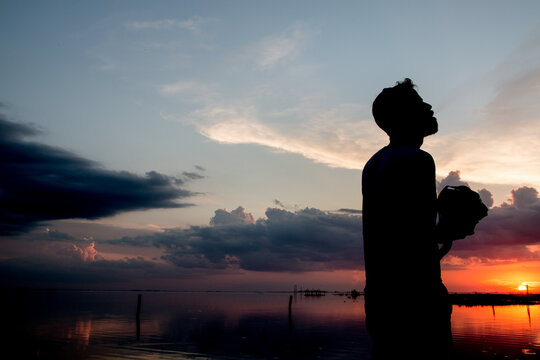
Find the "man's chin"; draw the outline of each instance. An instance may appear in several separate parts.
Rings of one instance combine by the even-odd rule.
[[[427,136],[435,134],[438,132],[438,125],[437,120],[434,116],[429,122],[424,129],[424,136]]]

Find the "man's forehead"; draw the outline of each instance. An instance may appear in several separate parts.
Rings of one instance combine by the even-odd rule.
[[[418,94],[416,90],[413,89],[411,92],[412,99],[413,98],[419,100],[421,102],[423,102],[423,98]]]
[[[407,102],[412,104],[413,103],[415,104],[424,102],[423,98],[413,89],[411,89],[406,96],[406,100],[404,99]]]

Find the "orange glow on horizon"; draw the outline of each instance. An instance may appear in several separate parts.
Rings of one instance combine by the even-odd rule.
[[[444,283],[450,292],[484,292],[507,293],[513,293],[526,290],[526,286],[529,286],[529,293],[537,293],[540,287],[534,284],[540,284],[540,265],[538,262],[530,261],[528,262],[517,262],[513,263],[496,265],[476,264],[470,265],[466,268],[457,270],[444,270],[442,275]],[[522,285],[525,289],[521,290]]]

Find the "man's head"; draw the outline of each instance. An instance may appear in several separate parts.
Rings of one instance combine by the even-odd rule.
[[[411,80],[407,78],[403,81],[397,83],[393,88],[385,88],[377,97],[373,103],[372,110],[373,115],[378,126],[386,132],[391,138],[415,137],[423,137],[434,134],[438,131],[437,119],[433,115],[432,107],[423,101],[414,88],[416,87]]]

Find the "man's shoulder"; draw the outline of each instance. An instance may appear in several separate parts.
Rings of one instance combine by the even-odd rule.
[[[421,149],[415,149],[415,150],[411,152],[411,156],[422,160],[426,160],[433,161],[433,158],[431,154]]]
[[[378,161],[381,157],[382,158],[387,151],[388,147],[383,147],[373,155],[371,157],[366,163],[363,169],[368,168]]]
[[[416,151],[412,152],[410,156],[411,161],[422,163],[426,165],[434,164],[434,160],[432,156],[432,155],[425,151],[420,149],[416,149]]]
[[[378,178],[396,175],[397,173],[426,171],[433,172],[435,168],[435,163],[433,158],[427,151],[412,147],[390,147],[388,146],[375,153],[365,165],[362,173],[363,183],[366,183],[366,179]]]
[[[393,163],[397,162],[399,163],[412,161],[413,162],[434,163],[433,157],[427,152],[421,149],[414,147],[405,146],[397,147],[386,146],[373,155],[368,161],[364,167],[368,167],[373,164],[381,162],[384,163]]]
[[[433,163],[434,161],[432,156],[427,152],[423,150],[416,147],[408,146],[404,146],[400,147],[390,148],[392,152],[390,156],[401,162],[410,162],[408,161],[417,162],[429,162]]]

